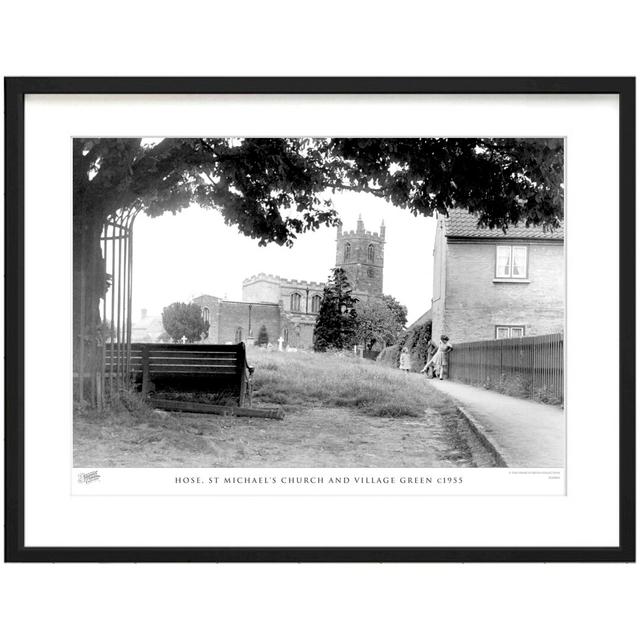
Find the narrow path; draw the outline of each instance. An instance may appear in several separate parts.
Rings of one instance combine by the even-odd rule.
[[[557,468],[565,466],[565,417],[563,409],[558,407],[518,398],[448,380],[427,380],[427,383],[449,395],[477,420],[484,428],[485,434],[502,456],[508,467],[533,468]]]

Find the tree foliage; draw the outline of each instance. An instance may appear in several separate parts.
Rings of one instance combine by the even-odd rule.
[[[264,243],[291,243],[299,233],[338,221],[330,199],[330,192],[345,189],[372,193],[416,215],[445,214],[453,206],[463,207],[478,215],[480,224],[503,228],[519,222],[555,226],[563,216],[563,139],[422,138],[166,138],[154,145],[144,144],[141,138],[117,139],[74,139],[74,215],[85,218],[102,217],[121,209],[140,208],[152,217],[169,211],[175,213],[192,203],[219,210],[228,224],[238,226],[239,231]]]
[[[380,349],[387,345],[395,343],[403,328],[398,316],[399,311],[397,307],[392,308],[386,300],[374,298],[357,302],[356,307],[357,317],[355,335],[356,339],[365,349],[370,350],[377,344]],[[407,313],[404,307],[397,305],[402,309]]]
[[[412,369],[418,371],[422,369],[430,357],[430,345],[432,338],[432,321],[428,320],[423,324],[416,327],[407,333],[405,338],[402,342],[402,347],[406,346],[409,350],[411,357]]]
[[[84,352],[87,370],[99,366],[100,302],[110,284],[100,247],[100,236],[105,220],[119,212],[143,212],[150,216],[179,212],[193,203],[220,213],[227,224],[264,245],[271,243],[291,245],[301,233],[338,223],[338,215],[330,196],[337,191],[350,190],[373,194],[416,215],[446,214],[451,207],[462,207],[477,215],[479,224],[504,229],[517,223],[556,227],[563,217],[564,189],[563,139],[469,138],[167,138],[148,142],[141,138],[77,138],[73,140],[74,354]]]
[[[381,299],[393,313],[401,329],[404,329],[407,323],[407,307],[403,305],[394,297],[387,294],[382,294]]]
[[[322,298],[313,333],[314,351],[326,351],[330,349],[343,349],[351,347],[354,343],[356,327],[356,304],[358,300],[351,295],[352,289],[348,281],[346,273],[342,268],[337,267],[332,269],[328,283],[324,288]]]
[[[209,322],[205,321],[202,316],[202,311],[199,305],[191,303],[176,302],[163,309],[162,316],[163,327],[173,342],[180,342],[184,336],[188,343],[196,342],[202,339],[207,333],[209,329]]]
[[[267,330],[265,325],[262,325],[259,331],[256,343],[259,346],[266,346],[269,342],[269,338]]]
[[[505,229],[520,222],[554,228],[563,217],[564,187],[563,182],[564,160],[563,139],[481,138],[422,138],[414,139],[356,138],[341,138],[330,141],[330,154],[341,161],[340,175],[348,187],[375,194],[397,206],[406,208],[415,215],[445,214],[453,207],[465,208],[477,215],[480,225]]]
[[[395,368],[399,367],[400,353],[405,346],[409,351],[412,371],[419,371],[424,367],[430,356],[430,351],[429,346],[432,336],[432,322],[430,320],[404,333],[400,338],[397,343],[384,349],[378,357],[378,362]]]

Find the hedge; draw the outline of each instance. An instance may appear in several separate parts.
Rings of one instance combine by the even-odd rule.
[[[376,361],[384,365],[397,368],[399,365],[400,353],[406,345],[408,347],[411,359],[411,370],[419,372],[423,368],[427,361],[428,356],[427,351],[429,342],[431,339],[432,325],[431,320],[405,333],[396,344],[386,347],[378,357]]]

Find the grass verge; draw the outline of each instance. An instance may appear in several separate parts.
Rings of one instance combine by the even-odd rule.
[[[290,353],[270,352],[256,349],[249,352],[250,365],[257,367],[254,376],[254,398],[256,402],[269,404],[292,405],[318,404],[329,407],[346,407],[356,409],[365,415],[381,417],[423,416],[426,408],[447,412],[455,408],[447,397],[428,386],[422,377],[381,366],[372,361],[342,355],[305,352]]]

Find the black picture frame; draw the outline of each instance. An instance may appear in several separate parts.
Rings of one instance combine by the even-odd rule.
[[[635,562],[635,126],[635,78],[625,77],[219,77],[5,77],[5,484],[5,561],[10,562]],[[619,99],[619,140],[620,236],[620,348],[619,499],[619,545],[614,547],[228,547],[26,547],[24,537],[25,498],[24,475],[24,252],[24,166],[25,140],[24,101],[27,94],[616,94]]]

